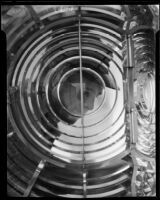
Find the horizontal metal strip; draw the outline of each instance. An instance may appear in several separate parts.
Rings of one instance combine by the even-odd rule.
[[[42,186],[44,185],[39,185],[37,182],[35,185],[35,188],[48,193],[55,195],[60,195],[60,196],[64,194],[72,193],[76,192],[78,194],[82,194],[82,189],[80,190],[76,189],[72,189],[64,187],[63,189],[61,188],[59,188],[55,186],[49,186],[48,184],[44,186],[46,187]]]
[[[74,189],[78,189],[82,190],[83,188],[83,180],[79,181],[81,180],[77,180],[77,184],[75,185],[72,184],[76,181],[74,179],[74,182],[72,182],[72,178],[71,176],[70,180],[65,179],[64,180],[60,179],[62,180],[58,180],[58,177],[56,182],[56,180],[50,180],[43,177],[42,179],[42,177],[40,178],[43,182],[42,186],[43,184],[45,185],[46,183],[52,185],[54,188],[54,185],[59,187],[66,188]],[[70,184],[69,182],[70,181]]]
[[[29,167],[25,168],[24,167],[24,166],[19,164],[17,161],[17,159],[14,159],[14,160],[9,156],[7,154],[7,167],[12,170],[13,169],[17,168],[15,169],[20,172],[21,172],[22,176],[22,177],[24,180],[24,182],[28,181],[30,179],[32,172],[27,168]]]
[[[12,196],[12,198],[14,194],[16,198],[17,197],[21,197],[23,194],[23,192],[19,190],[16,186],[17,185],[13,185],[8,182],[7,183],[7,194],[8,196]]]
[[[122,132],[112,137],[110,137],[107,141],[106,139],[103,145],[101,144],[103,143],[98,143],[98,146],[92,145],[88,145],[90,146],[86,145],[84,146],[85,152],[85,153],[89,153],[101,151],[105,149],[107,149],[112,146],[117,142],[123,138],[126,137],[124,132]],[[55,148],[66,151],[67,152],[77,153],[81,151],[82,150],[80,146],[79,147],[78,149],[74,144],[69,146],[68,145],[66,149],[64,145],[63,142],[61,146],[56,144],[55,147]],[[118,140],[117,138],[118,136]]]
[[[24,192],[27,185],[23,185],[25,184],[21,181],[20,181],[19,177],[17,177],[12,173],[11,175],[11,171],[8,170],[7,173],[7,182],[11,185],[18,191],[22,193]]]
[[[125,175],[115,180],[100,184],[96,184],[95,182],[95,185],[87,185],[87,189],[93,189],[105,187],[113,185],[115,186],[117,184],[118,185],[127,180],[129,177],[128,175]],[[97,178],[98,180],[98,177]]]

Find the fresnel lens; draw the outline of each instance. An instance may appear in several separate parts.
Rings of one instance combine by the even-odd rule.
[[[158,29],[158,7],[150,5],[101,5],[97,6],[87,5],[78,6],[34,5],[21,5],[11,6],[3,5],[1,25],[3,30],[6,34],[7,40],[7,119],[8,126],[7,139],[7,177],[8,183],[7,188],[8,196],[28,197],[46,197],[91,198],[137,196],[155,196],[156,171],[155,166],[155,82],[155,35]]]

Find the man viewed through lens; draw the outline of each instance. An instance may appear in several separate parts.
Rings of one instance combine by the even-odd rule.
[[[61,99],[63,104],[67,109],[70,113],[77,115],[81,115],[81,90],[80,77],[79,72],[77,72],[67,78],[62,84],[61,95]],[[83,93],[83,110],[84,114],[94,109],[94,104],[96,97],[97,97],[102,94],[102,85],[99,80],[95,79],[97,78],[87,72],[83,72],[83,81],[82,85]]]

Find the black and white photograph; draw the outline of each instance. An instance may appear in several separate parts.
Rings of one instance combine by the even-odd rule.
[[[49,4],[37,5],[8,3],[1,5],[1,30],[4,34],[6,39],[6,67],[6,73],[7,134],[7,154],[7,197],[46,197],[72,199],[90,198],[131,197],[157,197],[156,185],[157,179],[156,141],[158,137],[156,131],[156,72],[156,58],[157,39],[156,35],[159,30],[159,4],[127,5],[99,5],[93,4],[83,5],[55,5]]]

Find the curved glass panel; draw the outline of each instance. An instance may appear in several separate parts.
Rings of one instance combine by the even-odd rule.
[[[153,12],[157,7],[146,5],[108,5],[100,6],[86,5],[82,6],[70,5],[66,6],[46,5],[2,6],[2,28],[7,35],[7,91],[8,133],[7,137],[8,145],[7,149],[8,157],[8,196],[41,197],[46,196],[76,198],[96,198],[120,196],[151,196],[155,195],[155,96],[155,60],[154,56],[155,50],[155,32],[157,28],[157,14]],[[144,177],[140,180],[144,170],[150,184],[143,188]]]

